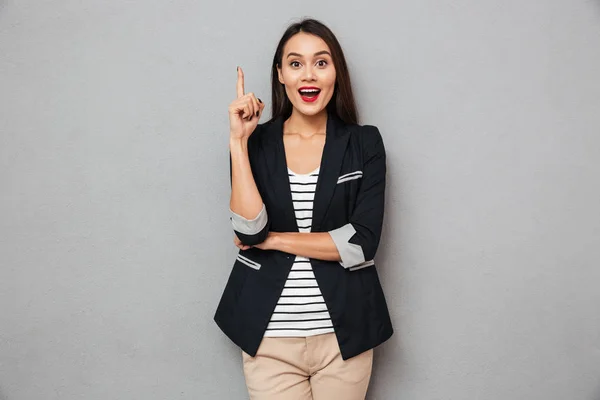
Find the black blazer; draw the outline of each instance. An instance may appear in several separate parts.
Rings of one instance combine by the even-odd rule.
[[[310,259],[314,274],[328,309],[343,360],[348,359],[382,343],[392,335],[393,330],[386,302],[373,259],[379,243],[383,220],[386,166],[385,148],[379,131],[375,126],[347,124],[329,113],[327,122],[326,137],[313,205],[312,232],[331,232],[343,262]],[[293,263],[295,256],[281,251],[251,248],[239,251],[213,319],[224,333],[247,354],[255,356]],[[264,123],[258,125],[248,141],[248,150],[253,176],[266,208],[268,219],[264,227],[258,232],[251,234],[235,231],[242,243],[253,245],[264,241],[269,231],[280,232],[298,232],[292,200],[283,140],[283,117]]]

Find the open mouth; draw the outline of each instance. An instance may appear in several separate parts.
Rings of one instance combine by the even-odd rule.
[[[303,101],[308,102],[313,102],[317,99],[319,95],[321,90],[317,88],[303,88],[299,90],[299,93]]]

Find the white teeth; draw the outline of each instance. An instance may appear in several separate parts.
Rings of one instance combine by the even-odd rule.
[[[316,93],[320,91],[319,89],[304,89],[299,91],[302,93]]]

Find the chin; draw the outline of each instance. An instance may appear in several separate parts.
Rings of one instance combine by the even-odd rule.
[[[320,114],[321,112],[325,110],[325,107],[321,108],[315,107],[307,107],[303,105],[299,106],[301,107],[297,107],[298,111],[299,111],[303,114],[308,116],[312,116]]]

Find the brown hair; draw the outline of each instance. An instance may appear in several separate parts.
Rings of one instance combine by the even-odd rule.
[[[331,51],[333,63],[336,71],[336,79],[333,96],[326,107],[327,111],[348,124],[358,124],[357,109],[352,91],[349,73],[342,49],[337,39],[331,30],[318,20],[307,18],[289,26],[280,40],[273,58],[271,79],[272,91],[272,106],[271,121],[282,115],[286,119],[291,115],[293,107],[291,102],[287,96],[284,85],[279,82],[277,66],[281,66],[284,46],[291,37],[300,32],[308,33],[320,37],[328,46]]]

